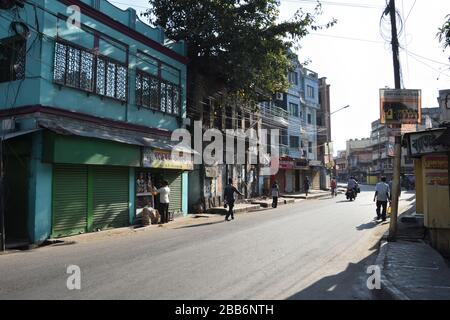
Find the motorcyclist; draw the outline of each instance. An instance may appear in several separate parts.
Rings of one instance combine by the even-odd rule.
[[[356,180],[355,180],[353,176],[348,180],[347,188],[348,190],[352,190],[356,196],[357,193],[357,190],[358,184]]]

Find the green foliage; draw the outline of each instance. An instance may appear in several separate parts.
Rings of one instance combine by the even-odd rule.
[[[321,13],[320,3],[311,14],[299,10],[290,21],[278,23],[280,1],[276,0],[202,0],[198,1],[186,0],[149,0],[150,8],[144,15],[148,17],[151,23],[163,27],[168,37],[174,40],[185,40],[187,44],[190,73],[198,73],[207,78],[214,79],[211,83],[221,82],[227,93],[239,96],[242,100],[255,100],[259,92],[272,93],[288,89],[287,71],[292,68],[288,50],[312,30],[329,27],[335,24],[335,20],[323,25],[316,25],[316,19]]]
[[[441,42],[444,48],[445,49],[449,47],[450,47],[450,15],[447,15],[446,18],[447,19],[446,21],[439,30],[438,34],[437,34],[439,41],[440,42]]]

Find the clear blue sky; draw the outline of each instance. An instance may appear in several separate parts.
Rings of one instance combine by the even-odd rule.
[[[348,104],[352,107],[332,115],[332,136],[336,150],[345,149],[345,143],[347,139],[369,137],[371,122],[379,118],[379,89],[386,86],[394,87],[391,47],[380,34],[380,20],[386,0],[331,0],[322,2],[324,12],[320,20],[325,22],[333,18],[338,19],[338,23],[331,29],[313,32],[302,40],[298,53],[302,61],[312,60],[309,68],[319,73],[320,77],[327,77],[331,88],[332,111]],[[402,70],[404,87],[410,89],[422,89],[423,107],[437,107],[438,90],[450,88],[450,67],[449,62],[450,50],[444,53],[436,37],[437,30],[443,23],[446,15],[450,13],[450,0],[396,0],[396,5],[404,21],[402,33],[400,37]],[[315,0],[281,0],[281,20],[288,20],[299,7],[307,11],[312,11],[315,5]],[[134,7],[139,13],[148,7],[148,0],[119,0],[110,2],[122,8]],[[383,24],[385,32],[389,33],[388,25]]]

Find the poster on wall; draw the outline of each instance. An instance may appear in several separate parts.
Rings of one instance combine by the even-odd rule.
[[[426,185],[430,186],[441,187],[449,187],[448,164],[448,155],[431,155],[424,158],[425,172],[425,181]]]

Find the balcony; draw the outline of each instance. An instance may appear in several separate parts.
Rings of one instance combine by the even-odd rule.
[[[262,108],[261,109],[261,113],[263,117],[263,122],[270,125],[280,126],[287,127],[289,122],[288,119],[289,119],[289,115],[288,111],[273,105],[263,104]]]

